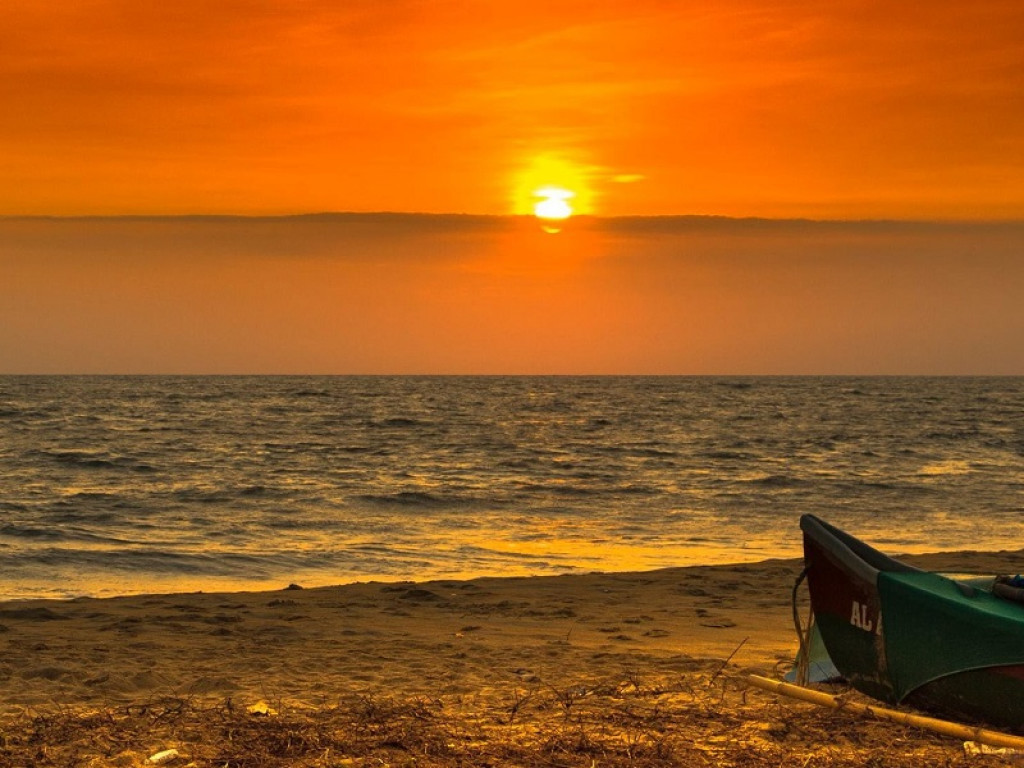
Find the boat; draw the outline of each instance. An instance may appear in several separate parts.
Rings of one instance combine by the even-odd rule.
[[[888,556],[812,514],[799,518],[803,535],[804,561],[814,625],[836,670],[858,691],[881,701],[1024,732],[1024,604],[994,594],[997,577],[962,579],[922,570]]]

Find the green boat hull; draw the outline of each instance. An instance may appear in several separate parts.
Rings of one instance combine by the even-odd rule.
[[[987,592],[914,568],[881,553],[853,537],[808,514],[801,519],[807,576],[815,620],[832,662],[855,689],[889,704],[905,704],[944,715],[1024,731],[1024,606],[998,599]]]

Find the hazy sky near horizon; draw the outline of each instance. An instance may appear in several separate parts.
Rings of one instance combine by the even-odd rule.
[[[1024,374],[1024,224],[825,223],[704,219],[575,220],[559,235],[546,234],[531,219],[412,216],[322,218],[0,219],[0,373],[653,374]]]
[[[702,214],[821,218],[1024,218],[1024,5],[1018,0],[934,0],[930,2],[716,0],[712,2],[537,0],[333,0],[146,3],[127,0],[6,1],[0,37],[0,215],[236,213],[243,214],[382,210],[505,214],[522,208],[530,186],[547,178],[576,188],[578,205],[600,215]]]

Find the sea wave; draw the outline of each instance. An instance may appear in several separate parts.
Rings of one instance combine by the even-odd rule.
[[[921,548],[962,541],[968,528],[973,548],[1001,547],[1018,522],[1024,461],[1024,379],[554,377],[0,377],[0,548],[6,583],[21,594],[90,594],[107,575],[124,590],[143,590],[170,575],[199,589],[216,577],[230,577],[233,585],[313,572],[318,579],[358,578],[360,574],[409,578],[448,573],[501,573],[581,567],[615,570],[624,562],[622,546],[653,555],[643,563],[681,564],[707,557],[736,560],[793,550],[799,513],[814,512],[856,532],[878,533],[898,524],[900,541]]]
[[[122,545],[129,544],[127,540],[86,530],[66,526],[59,528],[50,527],[44,528],[18,524],[2,524],[0,528],[0,537],[5,537],[35,541],[62,542],[91,542]]]
[[[153,472],[156,468],[150,463],[136,457],[113,454],[103,451],[82,449],[74,450],[44,450],[30,451],[30,456],[33,455],[44,461],[50,461],[62,465],[92,469],[128,470],[139,472]]]

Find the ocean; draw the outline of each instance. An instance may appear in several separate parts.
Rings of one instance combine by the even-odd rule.
[[[407,580],[651,569],[667,566],[751,561],[800,555],[799,515],[814,512],[891,552],[1016,549],[1022,545],[1024,501],[1024,377],[332,377],[2,376],[0,394],[0,599],[277,588],[376,580]]]

